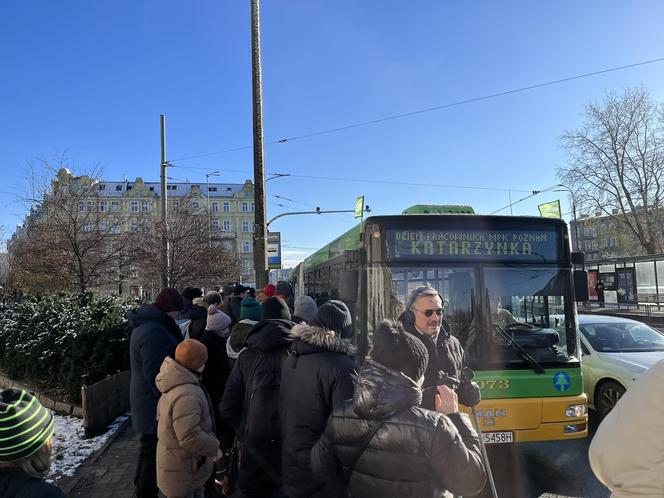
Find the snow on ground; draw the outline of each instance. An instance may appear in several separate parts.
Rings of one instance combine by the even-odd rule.
[[[127,417],[123,416],[117,418],[108,428],[107,432],[94,438],[84,438],[84,432],[83,421],[79,418],[54,414],[55,420],[55,430],[53,438],[53,463],[47,480],[52,482],[63,476],[71,477],[82,462],[97,450],[116,432]]]

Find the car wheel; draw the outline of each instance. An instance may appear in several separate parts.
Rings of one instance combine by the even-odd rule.
[[[600,418],[604,418],[613,408],[625,392],[626,390],[620,383],[609,381],[602,384],[597,392],[595,404],[596,410]]]

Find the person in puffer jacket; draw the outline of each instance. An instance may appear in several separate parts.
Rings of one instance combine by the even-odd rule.
[[[356,365],[352,356],[357,352],[351,342],[352,332],[350,311],[341,301],[330,301],[321,307],[320,317],[315,321],[321,325],[299,324],[292,329],[293,342],[288,356],[282,368],[280,399],[280,413],[283,441],[282,461],[284,492],[290,498],[326,497],[323,481],[312,478],[309,457],[311,449],[323,433],[330,414],[334,408],[353,395],[353,377],[356,373]]]
[[[238,439],[240,459],[235,498],[244,497],[268,498],[279,495],[282,486],[281,475],[281,460],[282,444],[279,411],[279,397],[282,364],[288,352],[291,340],[290,332],[294,324],[286,303],[278,297],[271,297],[262,304],[262,320],[253,327],[246,338],[245,348],[238,358],[228,379],[221,403],[220,414],[234,429]]]
[[[484,485],[486,477],[481,455],[478,436],[472,427],[467,415],[458,413],[458,401],[455,392],[445,386],[437,387],[436,412],[419,407],[422,397],[420,388],[428,360],[428,352],[420,340],[405,332],[400,323],[385,321],[379,324],[374,334],[373,359],[365,360],[356,383],[353,399],[346,402],[333,411],[323,435],[311,451],[311,465],[315,476],[335,484],[336,490],[328,492],[328,496],[399,498],[429,498],[440,495],[446,490],[459,495],[470,496],[479,493]]]
[[[213,460],[221,457],[219,442],[215,435],[215,425],[207,394],[201,386],[200,375],[206,363],[208,355],[206,347],[198,341],[189,339],[179,344],[175,352],[175,359],[169,357],[165,358],[155,382],[157,387],[162,394],[157,407],[158,436],[157,453],[157,486],[166,497],[203,498],[205,482],[210,478],[214,470]]]
[[[664,438],[662,438],[662,422],[664,418],[664,399],[661,394],[664,381],[664,360],[661,360],[649,369],[630,387],[600,424],[589,448],[589,457],[590,465],[596,477],[612,491],[611,498],[647,498],[664,496]]]

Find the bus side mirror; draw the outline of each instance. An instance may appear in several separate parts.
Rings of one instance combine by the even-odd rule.
[[[585,263],[585,253],[581,252],[572,252],[571,255],[571,261],[573,265],[583,266]]]
[[[588,279],[586,270],[573,270],[574,281],[575,295],[577,302],[583,302],[588,301],[589,297],[588,286]]]
[[[349,303],[353,303],[357,301],[358,287],[358,270],[345,270],[341,272],[340,289],[340,297],[342,301]]]

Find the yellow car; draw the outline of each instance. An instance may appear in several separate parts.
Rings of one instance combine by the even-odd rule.
[[[585,391],[588,397],[589,406],[594,409],[601,418],[607,414],[630,386],[652,365],[664,358],[664,335],[652,328],[640,322],[622,317],[582,314],[578,318],[581,333],[580,337],[582,353],[582,371]]]

